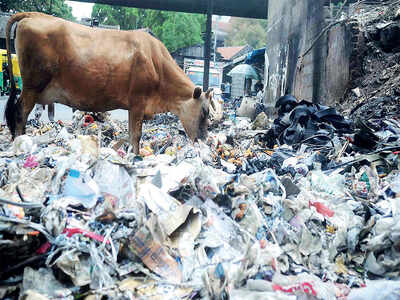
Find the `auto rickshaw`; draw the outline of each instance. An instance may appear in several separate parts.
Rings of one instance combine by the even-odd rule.
[[[1,49],[0,50],[1,63],[0,76],[0,92],[2,96],[5,95],[9,94],[9,90],[11,85],[9,79],[8,65],[7,54],[7,50]],[[22,89],[22,80],[17,57],[15,54],[12,54],[13,72],[17,90],[18,94]]]

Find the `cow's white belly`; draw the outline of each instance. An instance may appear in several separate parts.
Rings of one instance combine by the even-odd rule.
[[[39,96],[37,103],[44,105],[48,105],[54,103],[58,103],[69,106],[76,109],[85,111],[102,112],[115,109],[128,109],[122,104],[115,100],[100,104],[95,101],[90,101],[94,99],[86,99],[81,95],[74,94],[69,90],[62,87],[57,84],[51,83],[45,88]]]

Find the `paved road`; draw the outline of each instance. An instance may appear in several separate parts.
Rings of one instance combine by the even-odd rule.
[[[60,104],[56,104],[55,107],[55,120],[70,121],[72,118],[72,109],[64,105]],[[112,112],[111,110],[111,115],[114,119],[123,120],[128,120],[128,112],[125,110],[113,110]],[[0,99],[0,123],[2,123],[5,121],[3,119],[5,106],[8,99],[8,97],[6,96],[1,96]],[[48,121],[47,108],[46,110],[42,115],[41,120],[44,121]],[[33,112],[29,115],[29,119],[33,118]]]

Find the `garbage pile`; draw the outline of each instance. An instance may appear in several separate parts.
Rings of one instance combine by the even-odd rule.
[[[273,147],[277,139],[280,144],[297,145],[307,143],[318,145],[325,145],[328,140],[333,138],[335,133],[351,133],[351,123],[349,120],[345,120],[342,116],[338,114],[334,108],[329,107],[305,101],[298,102],[296,98],[290,95],[285,95],[277,101],[276,106],[278,113],[278,118],[274,120],[274,123],[271,129],[267,134],[268,139],[267,143],[269,147]]]
[[[385,1],[380,1],[377,6],[376,1],[362,1],[351,5],[353,8],[351,12],[351,19],[359,29],[359,33],[355,38],[359,40],[357,46],[358,52],[354,58],[355,64],[351,69],[351,79],[350,86],[340,106],[343,112],[353,118],[360,117],[366,120],[373,118],[385,117],[399,115],[400,111],[400,90],[398,84],[400,77],[400,66],[399,61],[400,57],[399,46],[400,38],[398,34],[400,27],[400,13],[398,2],[394,0],[389,0]]]
[[[10,299],[96,299],[103,296],[112,299],[239,299],[245,297],[252,299],[395,299],[399,297],[400,235],[400,121],[394,118],[349,121],[332,109],[301,101],[287,95],[277,102],[278,116],[273,122],[262,112],[253,123],[247,118],[237,117],[234,110],[227,109],[221,122],[214,125],[206,143],[194,144],[188,140],[178,119],[169,113],[144,124],[140,156],[134,155],[129,145],[127,123],[109,119],[109,115],[75,112],[72,122],[30,123],[26,135],[17,137],[11,144],[8,130],[3,126],[0,133],[0,297]]]

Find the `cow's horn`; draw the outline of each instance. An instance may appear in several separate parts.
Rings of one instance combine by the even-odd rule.
[[[193,98],[195,99],[199,99],[201,95],[202,91],[203,90],[199,87],[196,87],[194,90],[193,94]]]

